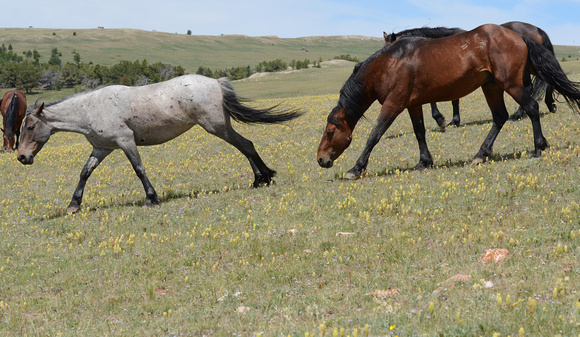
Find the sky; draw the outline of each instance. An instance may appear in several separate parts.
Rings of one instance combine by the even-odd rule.
[[[554,45],[580,45],[580,0],[505,0],[501,1],[415,0],[382,1],[378,0],[299,0],[285,1],[263,0],[102,0],[95,1],[45,0],[26,0],[25,7],[13,5],[3,6],[0,27],[5,28],[19,27],[88,29],[101,26],[107,28],[126,28],[184,34],[189,30],[194,35],[238,34],[252,36],[268,36],[275,35],[282,38],[290,38],[310,36],[357,35],[381,37],[384,30],[388,33],[416,27],[457,27],[469,30],[486,23],[500,24],[510,21],[525,21],[546,30]]]

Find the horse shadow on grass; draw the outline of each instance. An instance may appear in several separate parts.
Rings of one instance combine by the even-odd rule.
[[[164,192],[159,196],[160,204],[173,200],[188,199],[186,198],[197,199],[202,196],[207,195],[211,195],[224,193],[242,188],[243,187],[231,187],[224,191],[219,189],[208,190],[202,189],[190,192],[169,190]],[[82,208],[80,212],[93,212],[99,210],[107,210],[116,207],[140,207],[145,208],[145,199],[141,200],[127,200],[123,202],[116,201],[116,199],[111,199],[103,205],[95,206],[87,206]],[[33,220],[39,221],[52,220],[64,217],[68,215],[66,209],[66,208],[54,210],[51,214],[45,214]],[[153,205],[146,208],[154,208],[160,205]]]
[[[529,150],[522,150],[520,151],[516,151],[509,153],[494,153],[491,157],[487,157],[485,162],[480,164],[474,165],[472,166],[482,165],[488,165],[492,162],[498,162],[519,160],[523,158],[534,159],[529,154]],[[362,177],[384,177],[393,176],[401,173],[419,171],[414,168],[414,166],[396,166],[388,169],[382,169],[376,172],[365,172]],[[472,165],[472,159],[467,160],[460,159],[456,160],[448,160],[444,163],[439,165],[435,164],[433,168],[424,169],[426,170],[436,168],[441,169],[460,168]],[[564,149],[567,147],[550,147],[548,151],[555,151]],[[343,181],[350,180],[343,177],[335,179]]]

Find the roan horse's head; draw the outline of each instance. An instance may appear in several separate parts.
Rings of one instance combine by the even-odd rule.
[[[320,142],[317,155],[318,163],[321,167],[328,168],[333,167],[333,161],[339,157],[350,144],[352,140],[352,135],[353,129],[345,119],[345,108],[335,108],[328,117],[327,124]]]
[[[36,108],[33,112],[27,115],[24,121],[22,129],[21,140],[18,149],[18,160],[25,165],[29,165],[33,163],[35,155],[39,152],[50,137],[53,129],[44,119],[42,115],[42,112],[44,108],[44,102],[40,107]]]

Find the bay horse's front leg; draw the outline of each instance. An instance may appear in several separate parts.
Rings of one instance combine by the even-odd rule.
[[[402,109],[390,109],[384,105],[383,106],[375,124],[368,138],[364,149],[353,168],[348,171],[345,177],[347,179],[354,180],[360,178],[360,177],[367,166],[370,155],[374,147],[380,140],[382,136],[390,126],[398,115],[402,112]],[[388,111],[397,111],[393,113]]]
[[[159,204],[160,200],[154,188],[150,182],[146,174],[145,169],[143,165],[136,145],[132,139],[123,143],[122,149],[129,160],[136,174],[141,181],[145,191],[146,196],[146,200],[144,206],[150,206],[154,205]]]
[[[418,164],[413,168],[416,170],[421,170],[433,166],[433,160],[428,148],[426,141],[425,132],[424,120],[421,106],[416,107],[408,107],[408,111],[412,122],[415,135],[419,146],[420,154],[420,160]]]
[[[111,150],[94,148],[89,158],[83,168],[80,175],[80,179],[76,188],[74,192],[70,203],[67,208],[67,213],[71,214],[75,213],[79,211],[83,196],[85,186],[88,179],[94,170],[102,161],[106,157],[113,151]]]

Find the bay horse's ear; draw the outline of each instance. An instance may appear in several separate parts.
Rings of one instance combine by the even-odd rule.
[[[388,42],[388,34],[385,32],[383,32],[383,36],[386,42],[387,40]]]

